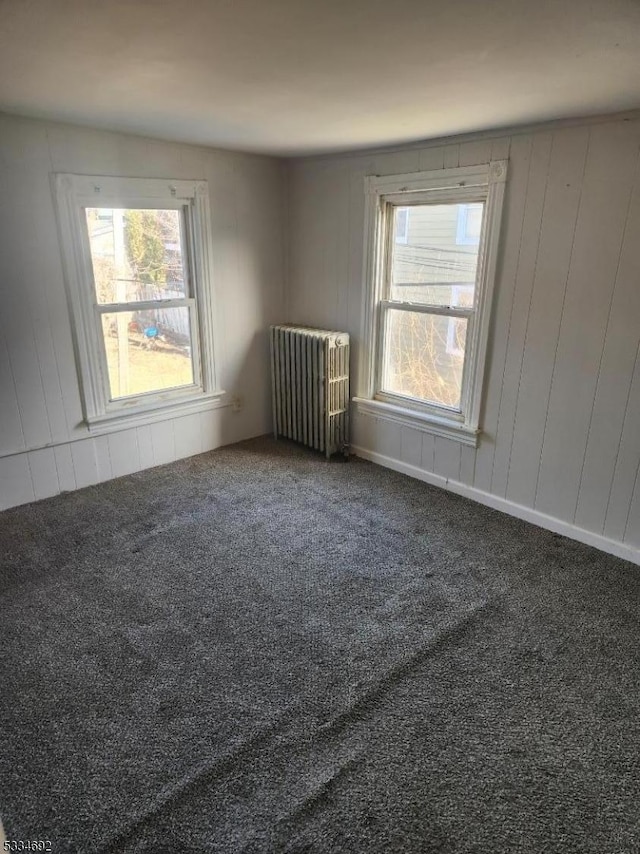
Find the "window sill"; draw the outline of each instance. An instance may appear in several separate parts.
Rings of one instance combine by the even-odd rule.
[[[229,405],[221,400],[226,393],[222,390],[190,398],[165,402],[112,412],[86,419],[86,423],[91,434],[96,435],[119,431],[131,427],[135,427],[219,408]]]
[[[372,399],[354,397],[353,402],[359,413],[403,425],[419,431],[454,440],[472,447],[477,447],[480,431],[451,420],[381,401]]]

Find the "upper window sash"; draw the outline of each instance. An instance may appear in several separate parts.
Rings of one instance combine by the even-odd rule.
[[[95,305],[100,306],[114,306],[135,305],[139,311],[143,301],[150,307],[171,307],[170,303],[178,301],[182,305],[186,299],[196,298],[192,273],[194,247],[191,239],[189,226],[192,210],[190,201],[185,204],[183,200],[177,201],[171,197],[166,203],[139,205],[131,203],[119,206],[123,210],[178,210],[180,214],[179,221],[181,245],[181,263],[184,286],[184,297],[158,297],[152,300],[122,300],[111,303],[103,303],[99,301],[98,295],[95,285],[95,272],[91,248],[91,240],[86,222],[86,212],[88,208],[95,208],[95,205],[83,205],[81,209],[85,217],[85,226],[81,231],[81,238],[85,255],[88,259],[91,274],[94,281],[94,287],[92,292]],[[118,208],[117,205],[111,205],[111,209]]]

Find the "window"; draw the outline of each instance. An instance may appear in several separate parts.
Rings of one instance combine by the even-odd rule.
[[[222,394],[216,387],[214,366],[213,299],[210,276],[208,189],[204,182],[57,175],[56,186],[64,258],[86,422],[91,429],[110,423],[153,420],[164,412],[169,414],[211,406]]]
[[[475,445],[479,431],[479,415],[500,220],[507,166],[506,160],[480,166],[368,179],[368,221],[367,298],[363,336],[366,350],[360,382],[361,390],[355,401],[360,410]],[[409,214],[411,219],[411,244],[397,240]]]

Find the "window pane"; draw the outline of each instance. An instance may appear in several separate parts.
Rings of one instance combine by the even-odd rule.
[[[181,212],[177,210],[154,210],[87,208],[86,215],[97,300],[99,304],[148,300],[182,298],[187,297],[181,229]]]
[[[194,378],[191,350],[191,334],[188,307],[173,307],[148,311],[125,311],[114,313],[105,313],[102,317],[111,399],[119,398],[178,387],[192,385]]]
[[[382,390],[415,398],[438,405],[460,409],[463,367],[468,319],[389,309],[386,313],[386,323],[385,350],[383,362]]]
[[[439,305],[473,305],[479,245],[479,237],[484,205],[480,203],[469,204],[418,205],[410,206],[405,241],[394,240],[392,251],[390,299],[415,303]],[[404,216],[401,208],[395,208],[395,234],[397,235]],[[456,295],[465,297],[463,303],[455,302]]]

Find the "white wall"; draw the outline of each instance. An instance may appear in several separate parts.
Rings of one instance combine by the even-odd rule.
[[[0,115],[0,509],[184,457],[270,430],[267,325],[283,319],[283,164],[275,159],[167,143]],[[221,387],[243,399],[243,410],[235,413],[228,407],[91,438],[83,422],[50,181],[51,172],[206,179],[210,188],[216,288],[224,331]]]
[[[356,377],[362,316],[364,176],[473,164],[509,157],[510,166],[482,416],[483,435],[478,450],[368,416],[354,415],[353,441],[361,454],[640,562],[640,358],[640,175],[638,167],[640,120],[611,119],[491,138],[484,137],[386,152],[291,161],[289,171],[289,204],[290,208],[288,318],[293,321],[349,331],[354,339]]]
[[[362,154],[294,161],[289,164],[288,225],[285,216],[283,164],[274,160],[0,115],[0,509],[176,459],[270,430],[270,406],[266,327],[284,319],[346,329],[353,335],[356,374],[362,314],[364,176],[478,163],[493,158],[510,158],[501,254],[483,405],[483,436],[477,450],[367,416],[354,416],[354,442],[361,454],[640,561],[640,238],[640,120],[609,120],[530,132]],[[210,185],[216,283],[224,333],[222,386],[243,399],[243,409],[236,414],[229,407],[91,438],[83,424],[49,175],[58,172],[207,179]],[[283,311],[283,240],[289,246],[287,310]]]

